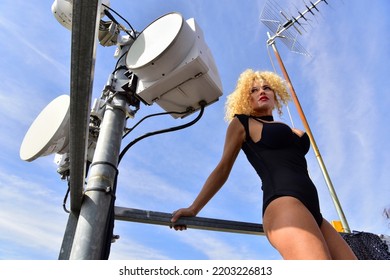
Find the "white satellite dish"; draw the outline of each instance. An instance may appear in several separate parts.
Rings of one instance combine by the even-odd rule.
[[[137,74],[137,76],[145,81],[154,81],[162,78],[179,65],[187,55],[194,43],[195,39],[194,33],[179,13],[169,13],[159,18],[146,27],[138,37],[131,47],[126,58],[126,62],[128,67]]]
[[[55,17],[57,21],[67,29],[70,30],[72,29],[72,22],[73,4],[73,0],[54,0],[54,1],[51,7],[51,10]],[[108,7],[110,6],[110,1],[108,0],[103,0],[101,1],[100,12],[100,18],[104,17],[104,10],[106,9],[105,6]]]
[[[69,115],[70,97],[67,95],[61,95],[48,104],[41,112],[31,125],[24,138],[20,150],[20,155],[21,159],[30,162],[40,157],[55,153],[61,154],[67,152],[69,141]]]
[[[200,100],[209,104],[217,101],[222,94],[222,85],[216,65],[210,50],[205,42],[203,32],[194,19],[185,20],[180,13],[169,13],[159,18],[146,27],[137,38],[129,50],[126,57],[126,63],[129,68],[138,78],[137,90],[136,95],[145,103],[151,106],[154,102],[167,111],[183,112],[190,107],[196,110],[200,108]],[[181,115],[172,114],[176,118]]]

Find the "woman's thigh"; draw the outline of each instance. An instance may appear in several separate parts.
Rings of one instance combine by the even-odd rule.
[[[323,235],[313,216],[305,206],[297,199],[293,197],[285,196],[276,199],[269,204],[264,214],[263,220],[263,224],[266,235],[272,245],[277,249],[284,259],[331,259],[330,253]]]
[[[351,248],[349,247],[347,243],[342,237],[334,228],[329,222],[324,219],[322,224],[321,226],[321,230],[325,239],[330,252],[332,257],[332,259],[341,260],[355,260],[357,259]]]

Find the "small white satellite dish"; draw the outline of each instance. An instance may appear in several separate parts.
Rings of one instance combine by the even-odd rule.
[[[72,29],[72,24],[73,4],[73,0],[54,0],[54,1],[51,7],[51,10],[53,14],[57,21],[67,29],[70,30]],[[104,17],[104,10],[111,5],[109,0],[103,0],[101,1],[100,12],[100,18]]]
[[[61,154],[67,152],[69,141],[69,115],[70,97],[67,95],[61,95],[48,104],[41,112],[31,125],[24,138],[20,150],[20,159],[27,161],[32,161],[40,157],[55,153]]]
[[[126,64],[137,76],[145,81],[154,81],[162,78],[179,65],[187,55],[193,46],[195,39],[194,33],[180,13],[169,13],[157,19],[145,28],[137,38],[131,47],[126,58]]]

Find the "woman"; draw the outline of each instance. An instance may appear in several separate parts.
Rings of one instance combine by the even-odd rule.
[[[261,179],[263,194],[263,225],[264,231],[269,241],[279,252],[284,259],[356,259],[355,255],[341,236],[321,215],[317,191],[308,174],[305,156],[310,147],[310,140],[306,133],[297,129],[292,129],[284,123],[274,121],[272,113],[275,108],[281,115],[282,105],[286,105],[290,98],[287,92],[285,83],[279,76],[271,72],[258,72],[248,69],[240,75],[235,91],[228,97],[226,105],[226,118],[230,123],[227,130],[223,154],[218,164],[206,181],[203,187],[191,206],[174,211],[171,222],[176,230],[186,229],[186,225],[174,225],[181,216],[196,216],[207,203],[218,191],[226,181],[241,148]]]

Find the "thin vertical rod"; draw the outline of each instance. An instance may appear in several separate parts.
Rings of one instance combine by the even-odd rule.
[[[337,212],[340,218],[343,228],[344,232],[350,233],[350,229],[339,201],[331,180],[328,173],[315,140],[307,120],[301,106],[293,86],[283,62],[279,53],[276,47],[275,41],[272,39],[271,44],[279,65],[282,71],[284,77],[289,87],[292,97],[294,103],[298,111],[298,113],[303,123],[305,129],[310,139],[311,144],[323,174],[330,193]]]

